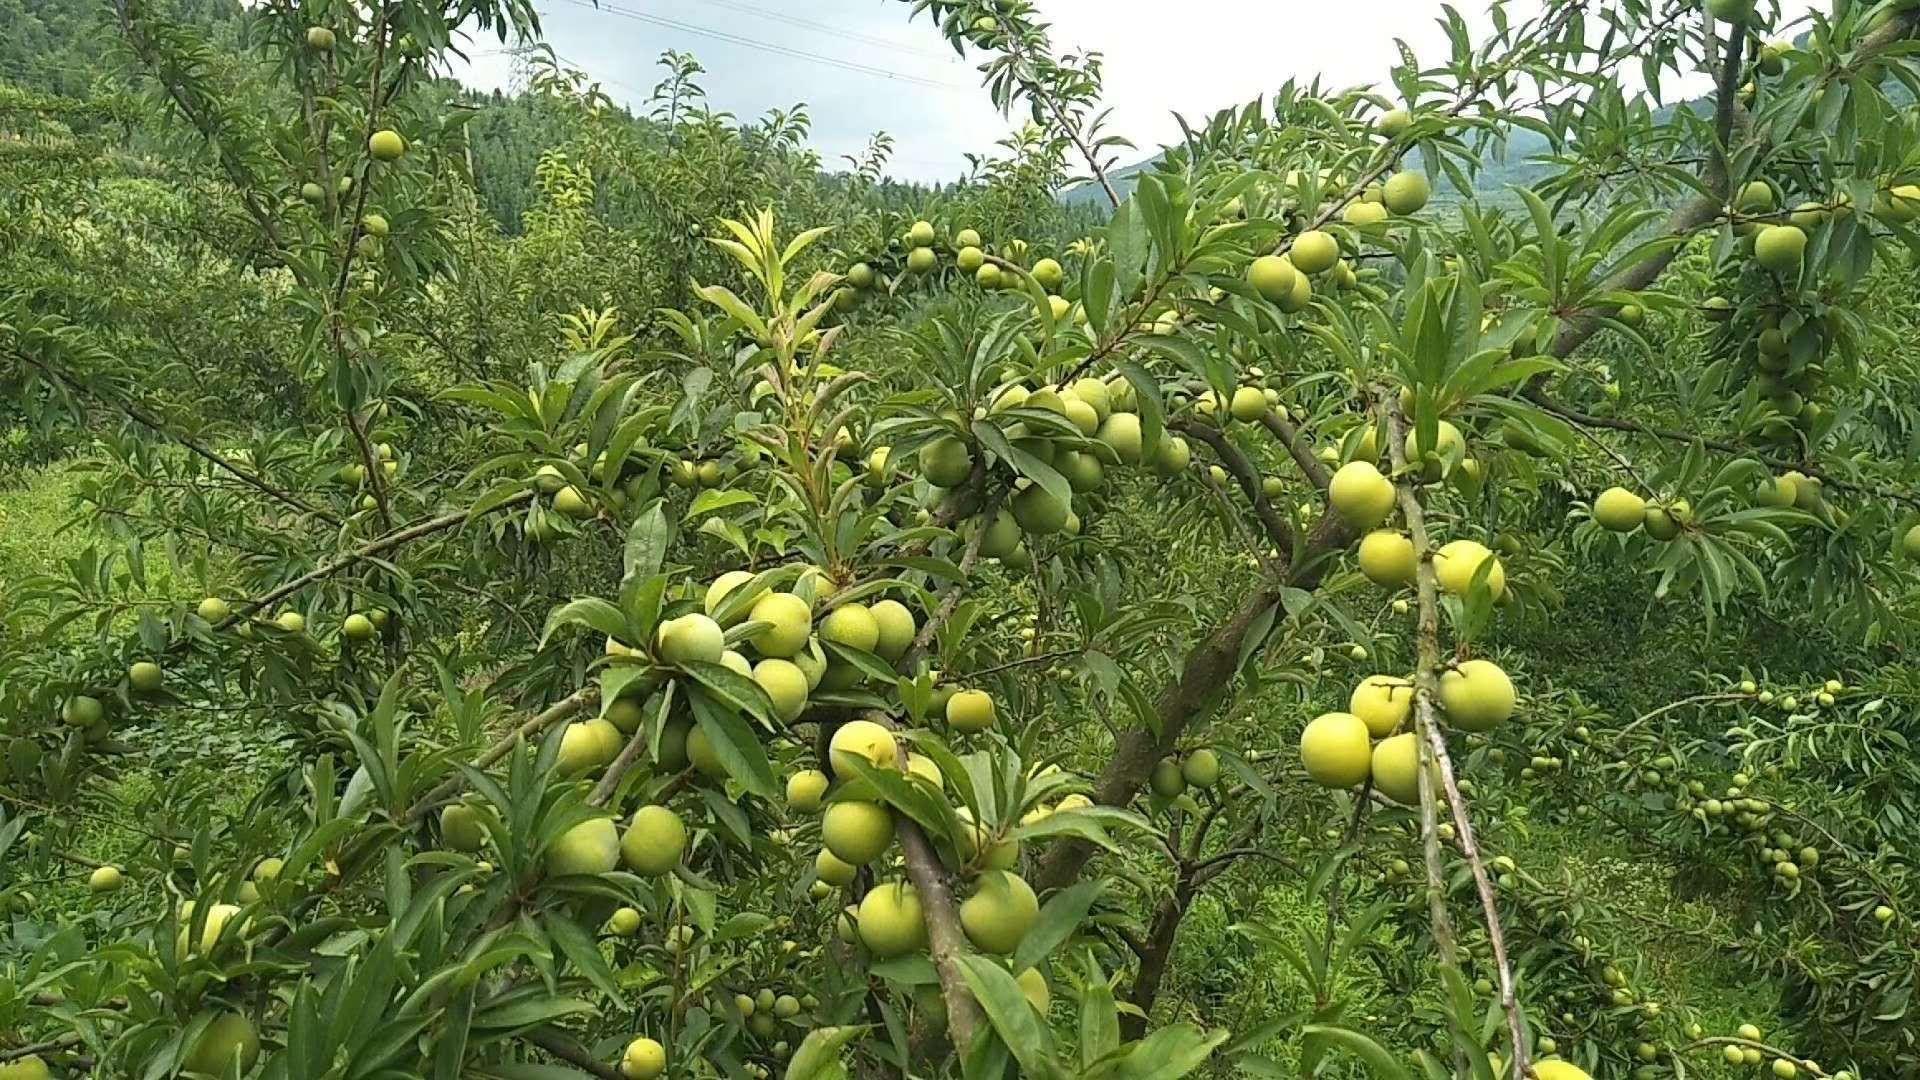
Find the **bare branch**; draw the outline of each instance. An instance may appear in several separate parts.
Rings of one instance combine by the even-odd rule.
[[[1514,1077],[1529,1076],[1531,1045],[1505,945],[1504,934],[1488,874],[1474,842],[1466,804],[1456,784],[1444,736],[1440,730],[1435,704],[1441,659],[1439,643],[1438,592],[1432,545],[1413,472],[1409,468],[1404,449],[1409,427],[1393,394],[1380,394],[1390,433],[1389,448],[1397,478],[1396,495],[1419,559],[1417,646],[1419,665],[1416,671],[1415,706],[1421,820],[1429,905],[1443,961],[1458,971],[1458,955],[1446,906],[1446,881],[1438,842],[1436,774],[1443,785],[1458,839],[1476,882],[1485,924],[1497,967],[1502,1005],[1508,1024]]]

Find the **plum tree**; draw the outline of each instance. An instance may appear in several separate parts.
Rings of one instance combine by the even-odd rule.
[[[54,438],[82,510],[84,550],[8,593],[0,612],[0,836],[3,970],[33,972],[0,1055],[104,1075],[307,1074],[314,1063],[393,1075],[1273,1075],[1285,1063],[1547,1080],[1733,1068],[1836,1077],[1757,1031],[1713,1035],[1636,954],[1641,899],[1530,868],[1540,835],[1643,849],[1740,914],[1698,933],[1780,996],[1807,1051],[1875,1076],[1911,1073],[1920,1052],[1903,1024],[1913,841],[1897,794],[1917,778],[1904,746],[1916,575],[1913,366],[1887,325],[1911,314],[1895,251],[1920,213],[1912,103],[1886,89],[1918,71],[1906,6],[1839,4],[1800,25],[1740,2],[1657,11],[1556,0],[1454,30],[1450,57],[1405,56],[1378,88],[1288,84],[1256,108],[1224,110],[1141,170],[1114,170],[1097,57],[1059,53],[1030,5],[974,0],[917,3],[1022,126],[963,183],[936,192],[884,184],[887,141],[824,183],[800,114],[739,127],[706,107],[694,61],[675,54],[644,122],[537,50],[512,108],[455,99],[440,77],[462,26],[529,45],[538,28],[525,4],[247,5],[244,32],[214,33],[158,4],[113,4],[115,28],[152,97],[55,111],[1,170],[29,194],[1,234],[0,356],[12,445]],[[1187,917],[1225,904],[1261,988],[1212,993]],[[1614,74],[1620,67],[1712,88],[1688,107],[1648,109]],[[1520,173],[1493,168],[1498,148],[1523,133],[1553,147]],[[538,140],[527,177],[489,172],[500,141]],[[1323,907],[1305,938],[1270,909],[1283,893]],[[1100,213],[1055,198],[1081,170]],[[1311,998],[1311,1021],[1269,1007]]]

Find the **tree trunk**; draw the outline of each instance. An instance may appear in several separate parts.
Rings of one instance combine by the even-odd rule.
[[[1142,727],[1129,728],[1118,740],[1111,759],[1097,780],[1092,798],[1099,805],[1123,807],[1130,803],[1147,781],[1156,762],[1172,751],[1191,724],[1217,707],[1236,671],[1244,639],[1263,613],[1280,602],[1282,585],[1264,581],[1229,618],[1220,624],[1187,654],[1181,672],[1155,699],[1158,733]],[[1335,554],[1345,548],[1349,532],[1330,511],[1315,529],[1287,586],[1311,591],[1317,586]],[[1086,840],[1066,836],[1052,843],[1037,862],[1032,884],[1041,893],[1073,883],[1095,847]]]

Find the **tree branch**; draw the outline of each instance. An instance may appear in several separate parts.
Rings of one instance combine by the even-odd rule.
[[[1174,888],[1157,906],[1148,937],[1139,953],[1140,961],[1127,1001],[1139,1011],[1122,1013],[1121,1030],[1125,1039],[1139,1039],[1145,1034],[1158,991],[1171,960],[1180,924],[1197,890],[1193,879],[1194,867],[1182,862],[1178,867]]]
[[[930,954],[937,972],[947,1012],[951,1043],[957,1048],[970,1047],[982,1017],[977,1003],[958,964],[958,956],[969,949],[947,871],[917,822],[900,815],[896,827],[910,880],[919,896],[926,919]],[[977,562],[987,529],[976,529],[967,544],[958,565],[960,581],[948,590],[939,607],[931,614],[900,665],[910,669],[923,656],[938,627],[950,618],[956,607],[968,574]],[[908,769],[908,752],[904,743],[896,746],[896,765],[904,774]],[[988,520],[997,510],[1000,498],[989,499],[984,512]]]
[[[537,1027],[523,1033],[519,1037],[551,1055],[605,1080],[624,1080],[624,1074],[618,1069],[596,1059],[571,1036],[551,1027]]]
[[[1223,466],[1235,479],[1249,500],[1271,543],[1282,552],[1292,552],[1294,544],[1294,533],[1288,522],[1279,515],[1266,496],[1260,474],[1221,429],[1200,422],[1180,421],[1168,426],[1206,444],[1220,460]]]
[[[0,1062],[10,1062],[40,1053],[56,1052],[72,1046],[78,1045],[83,1041],[81,1035],[69,1033],[46,1041],[0,1051]]]
[[[325,564],[256,598],[244,602],[215,628],[223,629],[282,599],[359,561],[404,545],[416,539],[460,525],[471,518],[471,511],[460,510],[422,521],[364,544],[330,563]],[[530,491],[516,495],[492,509],[497,510],[523,505],[534,497]]]
[[[1729,61],[1724,64],[1716,91],[1716,153],[1702,172],[1706,192],[1681,204],[1670,214],[1665,230],[1676,237],[1686,235],[1718,217],[1726,207],[1731,187],[1725,164],[1727,145],[1739,113],[1736,100],[1738,83],[1729,81],[1728,75],[1738,78],[1741,35],[1736,35],[1729,44]],[[1662,274],[1678,252],[1677,244],[1634,265],[1620,268],[1602,284],[1601,291],[1637,291],[1648,286]],[[1550,351],[1557,357],[1569,356],[1601,327],[1599,313],[1584,309],[1564,316]],[[1889,19],[1887,23],[1860,40],[1855,50],[1858,57],[1870,57],[1913,33],[1920,20],[1920,12],[1906,12]]]
[[[220,145],[212,119],[195,108],[180,85],[159,73],[167,67],[157,55],[152,40],[139,31],[132,16],[132,0],[115,0],[114,7],[122,32],[137,57],[148,66],[155,80],[159,82],[182,115],[199,133],[233,185],[244,209],[256,222],[278,256],[284,256],[287,248],[276,222],[260,199],[251,179],[240,170],[237,157]]]
[[[1112,755],[1096,781],[1091,798],[1099,805],[1125,807],[1146,783],[1155,763],[1175,749],[1191,722],[1215,709],[1231,682],[1245,638],[1267,609],[1278,604],[1283,586],[1313,591],[1331,564],[1331,555],[1346,548],[1352,535],[1336,514],[1326,512],[1309,536],[1299,559],[1289,563],[1289,575],[1281,582],[1264,584],[1250,595],[1233,614],[1210,630],[1184,657],[1179,673],[1155,697],[1155,729],[1134,726],[1118,736]],[[1033,883],[1039,892],[1063,887],[1076,877],[1095,850],[1090,842],[1071,836],[1055,840],[1036,862]]]
[[[1264,577],[1275,578],[1279,577],[1279,568],[1275,560],[1268,555],[1268,545],[1263,545],[1238,512],[1223,487],[1205,469],[1196,469],[1201,483],[1218,503],[1220,513]]]
[[[171,430],[159,419],[130,401],[106,394],[38,359],[16,349],[9,349],[8,353],[76,392],[102,402],[120,411],[137,423],[161,436],[172,440],[245,484],[298,511],[314,516],[335,526],[342,525],[341,519],[327,510],[309,504],[292,493],[273,486],[251,471],[242,468],[193,439]]]
[[[1409,427],[1393,395],[1380,394],[1391,434],[1389,449],[1397,478],[1396,495],[1419,559],[1418,576],[1419,603],[1415,707],[1421,820],[1429,905],[1444,962],[1458,971],[1458,956],[1446,907],[1446,880],[1438,843],[1436,772],[1444,788],[1459,843],[1474,876],[1500,980],[1501,1004],[1506,1016],[1512,1050],[1512,1076],[1529,1076],[1531,1043],[1515,991],[1511,964],[1506,953],[1503,929],[1487,872],[1475,845],[1465,802],[1455,782],[1444,735],[1440,731],[1435,704],[1440,665],[1438,595],[1433,549],[1417,487],[1403,450]]]
[[[1262,424],[1279,440],[1290,456],[1316,490],[1324,494],[1330,486],[1331,472],[1311,451],[1298,428],[1280,414],[1280,410],[1272,409],[1262,419]]]
[[[544,709],[500,737],[471,764],[477,769],[485,769],[502,759],[520,741],[533,736],[597,703],[600,695],[597,687],[584,688]],[[400,824],[408,825],[420,819],[463,789],[467,782],[463,774],[455,773],[415,802],[401,817]]]
[[[1837,490],[1857,492],[1920,506],[1920,496],[1877,485],[1860,483],[1840,478],[1808,462],[1791,462],[1774,459],[1733,441],[1704,437],[1699,434],[1659,427],[1621,418],[1594,415],[1566,406],[1551,398],[1540,387],[1526,387],[1521,395],[1546,411],[1580,428],[1595,428],[1625,432],[1683,444],[1698,442],[1703,448],[1729,454],[1750,456],[1776,470],[1794,469],[1802,472]]]

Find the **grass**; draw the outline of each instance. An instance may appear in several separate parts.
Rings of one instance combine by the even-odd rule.
[[[1771,1034],[1780,1004],[1777,984],[1754,977],[1720,946],[1729,934],[1712,896],[1680,900],[1667,885],[1675,869],[1577,827],[1543,826],[1533,829],[1523,843],[1503,849],[1521,865],[1551,880],[1564,868],[1591,902],[1577,931],[1593,939],[1596,957],[1618,963],[1641,1001],[1659,1001],[1664,1012],[1645,1032],[1669,1046],[1679,1045],[1688,1022],[1697,1022],[1710,1034],[1730,1034],[1742,1023],[1756,1023]],[[1267,1021],[1314,1007],[1309,986],[1276,951],[1231,928],[1234,923],[1258,922],[1295,947],[1320,940],[1325,928],[1325,904],[1296,882],[1257,869],[1202,896],[1189,910],[1160,1000],[1162,1004],[1156,1023],[1184,1020],[1207,1026],[1225,1026],[1241,1037]],[[1350,960],[1336,980],[1344,1023],[1395,1047],[1410,1028],[1436,1021],[1437,976],[1424,964],[1411,993],[1395,973],[1410,943],[1392,934],[1390,920],[1375,931],[1371,947],[1385,956],[1379,965],[1362,956]],[[1535,1033],[1555,1036],[1561,1056],[1576,1059],[1582,1048],[1580,1032],[1604,1010],[1595,987],[1593,1001],[1533,1002],[1528,1015]],[[1277,1030],[1257,1051],[1292,1071],[1299,1044],[1297,1028]],[[1688,1071],[1714,1077],[1729,1074],[1716,1054],[1697,1052],[1687,1058]],[[1563,970],[1551,981],[1579,992],[1584,976]],[[1456,904],[1455,915],[1464,927],[1478,914]]]
[[[77,486],[76,478],[58,467],[28,472],[20,486],[0,491],[0,580],[16,582],[26,577],[58,571],[61,560],[79,552],[88,540],[88,530],[69,527],[72,519],[72,498]]]

